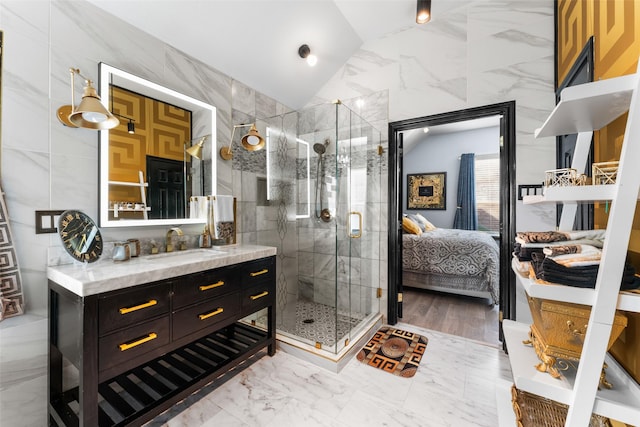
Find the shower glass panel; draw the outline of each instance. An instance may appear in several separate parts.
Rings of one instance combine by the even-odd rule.
[[[353,337],[377,319],[380,309],[376,296],[380,275],[380,243],[386,240],[380,229],[381,193],[380,177],[383,159],[379,152],[380,132],[342,104],[330,103],[258,121],[258,128],[266,129],[266,203],[256,203],[257,243],[277,247],[277,332],[279,336],[336,354],[351,342]]]

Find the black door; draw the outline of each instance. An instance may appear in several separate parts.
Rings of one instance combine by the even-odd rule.
[[[185,212],[186,199],[184,177],[184,166],[182,161],[173,160],[169,159],[151,156],[147,156],[147,177],[149,185],[148,190],[148,204],[151,209],[149,213],[149,219],[164,219],[185,218]]]
[[[556,102],[560,102],[560,96],[561,92],[564,88],[593,81],[593,38],[590,38],[579,56],[561,85],[558,88],[556,92]],[[571,167],[577,138],[577,134],[558,136],[556,142],[556,167],[559,169]],[[574,230],[579,230],[592,229],[594,222],[594,208],[593,204],[585,204],[578,204],[574,225]],[[593,162],[594,149],[592,141],[585,168],[576,172],[580,173],[584,173],[590,176],[591,174],[590,166]],[[556,224],[559,225],[563,204],[558,204],[556,209],[557,213]]]
[[[500,317],[506,319],[515,319],[515,277],[510,268],[510,262],[513,250],[513,236],[515,236],[515,201],[517,196],[515,185],[515,101],[508,102],[395,122],[389,123],[389,189],[388,284],[388,324],[395,324],[402,315],[402,221],[402,163],[403,147],[402,132],[425,127],[498,115],[502,116],[501,125],[500,172],[501,188],[500,202],[501,206],[500,222],[501,226],[500,252],[501,278]]]

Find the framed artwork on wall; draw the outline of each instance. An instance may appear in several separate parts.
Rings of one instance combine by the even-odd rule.
[[[435,173],[407,174],[407,210],[446,210],[446,172],[439,172]]]

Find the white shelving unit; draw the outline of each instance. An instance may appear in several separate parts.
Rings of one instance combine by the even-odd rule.
[[[564,371],[562,378],[556,379],[535,369],[539,360],[533,348],[523,345],[522,341],[528,339],[529,325],[505,320],[503,325],[514,381],[519,389],[551,399],[569,406],[565,427],[585,427],[594,413],[633,425],[640,423],[640,388],[633,378],[607,353],[607,346],[616,309],[640,313],[640,294],[619,291],[632,225],[640,188],[640,168],[637,163],[640,158],[640,66],[636,74],[569,87],[563,90],[560,101],[542,127],[536,131],[536,138],[578,133],[572,168],[584,170],[593,130],[598,130],[628,111],[628,116],[619,165],[616,184],[569,187],[547,188],[542,197],[524,197],[524,204],[549,202],[565,204],[559,230],[568,230],[572,227],[577,203],[611,200],[611,208],[605,233],[605,241],[595,289],[585,289],[561,285],[540,284],[519,274],[514,266],[519,283],[529,296],[592,306],[580,361],[577,368]],[[614,385],[613,389],[597,390],[604,361],[608,364],[607,378]]]
[[[109,185],[128,186],[139,187],[140,189],[141,203],[143,204],[143,208],[138,209],[134,208],[119,208],[118,212],[142,212],[144,219],[148,219],[148,213],[151,209],[147,207],[146,200],[146,192],[145,188],[148,188],[148,183],[144,181],[144,174],[140,169],[139,174],[139,182],[113,181],[109,181]],[[114,211],[114,214],[117,218],[117,212],[113,209],[109,209],[110,211]]]

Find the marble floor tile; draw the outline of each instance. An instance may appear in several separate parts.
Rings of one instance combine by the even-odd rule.
[[[47,319],[26,315],[7,319],[0,323],[0,425],[15,426],[45,426],[47,422],[47,376],[46,372],[47,360]]]
[[[498,423],[495,396],[495,378],[511,379],[508,358],[501,349],[461,338],[404,324],[394,326],[421,334],[429,339],[426,353],[415,376],[410,378],[397,377],[365,365],[353,357],[339,373],[331,372],[281,351],[270,357],[266,355],[244,365],[235,376],[223,383],[207,386],[148,423],[146,427],[189,427],[204,426],[255,427],[298,426],[345,427],[365,425],[444,427],[493,427]],[[34,319],[22,325],[0,328],[0,398],[1,426],[6,422],[13,427],[46,426],[46,319]]]

